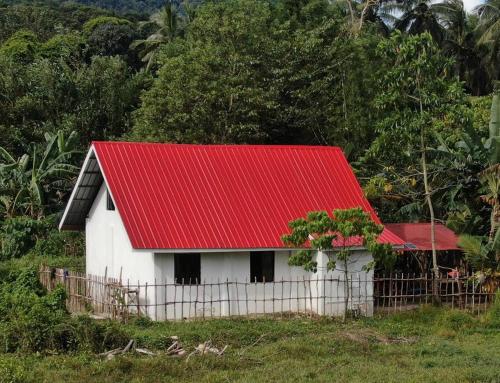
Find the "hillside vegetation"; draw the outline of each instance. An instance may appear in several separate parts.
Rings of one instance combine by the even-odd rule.
[[[471,14],[463,13],[462,2],[450,1],[430,6],[425,14],[410,1],[405,4],[407,11],[392,19],[386,15],[400,4],[389,2],[378,8],[360,2],[351,10],[344,3],[324,0],[276,1],[229,0],[203,3],[170,2],[152,15],[117,14],[113,11],[71,3],[31,2],[4,2],[0,16],[0,144],[2,149],[0,176],[0,238],[8,242],[13,229],[24,247],[20,250],[3,249],[4,258],[16,257],[32,249],[36,241],[47,237],[47,225],[31,221],[57,222],[84,154],[92,140],[141,140],[189,143],[243,143],[336,145],[343,148],[383,221],[428,221],[429,217],[420,162],[422,148],[420,130],[425,126],[425,146],[436,218],[459,232],[483,237],[490,232],[490,207],[479,199],[485,192],[479,172],[490,166],[496,133],[488,127],[494,86],[498,76],[498,21],[494,0]],[[37,187],[31,187],[32,169],[43,163],[43,154],[51,145],[50,158],[65,152],[58,165],[49,172],[38,172]],[[41,232],[30,239],[18,232],[28,225]],[[414,88],[416,72],[425,88]],[[422,114],[417,101],[425,92]]]
[[[500,98],[496,84],[500,76],[499,0],[488,0],[469,15],[460,0],[427,1],[233,0],[208,1],[84,0],[73,2],[0,0],[0,382],[32,382],[279,381],[488,382],[499,381],[500,342],[498,301],[487,314],[477,317],[453,311],[427,308],[415,313],[342,324],[332,319],[314,320],[308,318],[233,320],[154,324],[142,317],[127,325],[72,316],[66,311],[64,290],[59,288],[47,294],[36,279],[39,263],[82,270],[84,246],[82,233],[59,232],[56,227],[92,140],[129,140],[208,144],[279,144],[336,145],[342,147],[372,204],[384,222],[442,221],[459,234],[470,267],[484,276],[500,272]],[[177,335],[188,350],[209,339],[218,346],[230,345],[224,357],[171,358],[164,354],[171,335]],[[130,339],[158,354],[152,357],[126,355],[104,362],[97,353],[125,345]]]

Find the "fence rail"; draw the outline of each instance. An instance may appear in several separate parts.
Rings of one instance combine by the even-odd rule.
[[[349,314],[370,316],[375,312],[389,312],[409,310],[432,301],[432,275],[391,274],[368,279],[368,274],[356,274],[349,277],[347,283],[341,278],[292,278],[266,282],[229,280],[203,283],[172,283],[158,282],[139,284],[124,283],[117,279],[44,267],[40,268],[40,281],[50,291],[60,284],[66,288],[68,310],[75,312],[89,312],[106,317],[126,319],[131,315],[144,315],[156,320],[202,319],[229,316],[250,316],[272,314],[343,315],[346,309]],[[480,283],[469,275],[458,278],[444,277],[438,280],[441,301],[452,307],[478,311],[484,310],[492,300],[499,284]]]
[[[386,312],[408,310],[432,302],[434,278],[432,274],[408,274],[402,273],[398,274],[381,275],[374,278],[374,304],[377,311]],[[437,284],[439,297],[442,304],[455,308],[465,309],[478,312],[485,310],[493,300],[496,292],[500,286],[500,280],[492,278],[478,279],[473,273],[457,276],[445,275],[438,279]]]

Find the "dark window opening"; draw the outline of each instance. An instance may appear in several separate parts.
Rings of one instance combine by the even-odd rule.
[[[174,254],[174,265],[175,283],[180,284],[200,284],[201,270],[200,253],[184,253],[180,254]]]
[[[274,281],[274,263],[275,255],[273,251],[265,251],[261,252],[250,252],[250,270],[251,282],[270,282]]]
[[[107,192],[107,210],[113,211],[115,210],[115,206],[111,196],[108,190]]]

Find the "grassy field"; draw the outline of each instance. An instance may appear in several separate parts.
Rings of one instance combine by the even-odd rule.
[[[132,355],[120,356],[108,361],[91,354],[81,353],[70,355],[38,355],[0,354],[0,382],[255,382],[500,382],[500,332],[498,312],[480,317],[473,317],[457,311],[427,308],[417,312],[349,322],[345,324],[334,320],[313,320],[305,318],[236,320],[218,320],[182,323],[154,323],[142,320],[124,326],[125,331],[141,345],[159,353],[154,357]],[[209,339],[218,347],[229,345],[224,356],[193,356],[187,362],[185,357],[169,357],[162,352],[169,346],[171,335],[177,335],[188,352],[199,343]]]

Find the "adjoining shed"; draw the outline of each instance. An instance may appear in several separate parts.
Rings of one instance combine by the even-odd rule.
[[[282,310],[297,311],[302,303],[298,296],[305,297],[302,309],[322,314],[342,313],[344,291],[336,292],[337,300],[329,299],[327,282],[337,283],[337,290],[343,274],[342,270],[326,271],[327,256],[321,252],[314,254],[319,266],[315,274],[287,265],[288,257],[295,249],[283,246],[280,236],[289,231],[288,222],[312,211],[361,207],[377,223],[381,222],[364,195],[343,153],[340,148],[308,146],[189,145],[118,142],[94,142],[89,151],[60,223],[60,230],[86,230],[86,273],[94,275],[106,275],[127,284],[156,286],[141,298],[150,309],[147,314],[156,319],[178,318],[180,310],[177,302],[182,302],[182,316],[231,315],[239,313],[244,296],[256,303],[248,309],[255,313],[271,311],[265,298],[275,296],[287,297],[288,306]],[[373,272],[363,272],[361,268],[373,259],[364,248],[357,248],[349,266],[350,286],[348,293],[356,296],[350,308],[369,314],[373,311]],[[402,246],[405,242],[386,228],[379,239],[395,246]],[[236,281],[253,283],[251,291],[240,291]],[[219,306],[196,304],[215,300],[214,294],[218,294]],[[189,311],[184,309],[184,302],[189,302]],[[225,280],[226,288],[221,291],[220,286]],[[315,284],[301,282],[315,279]],[[217,284],[219,293],[211,291]],[[182,297],[176,295],[182,289]]]
[[[405,245],[400,251],[402,255],[399,260],[398,265],[404,272],[414,272],[425,273],[430,272],[432,265],[431,223],[389,223],[384,226],[404,241]],[[438,252],[438,264],[441,268],[441,271],[444,275],[452,269],[465,268],[462,251],[458,246],[458,236],[450,229],[440,223],[435,223],[435,245]]]

